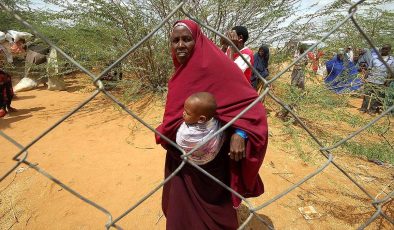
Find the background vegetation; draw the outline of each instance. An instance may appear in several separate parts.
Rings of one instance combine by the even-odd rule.
[[[68,54],[87,68],[97,73],[103,70],[139,41],[164,19],[179,1],[147,0],[45,0],[41,1],[17,0],[3,0],[6,5],[53,41]],[[212,0],[194,0],[185,5],[185,10],[219,31],[224,32],[235,25],[245,25],[251,34],[247,45],[254,48],[263,43],[270,44],[272,49],[270,64],[271,76],[281,69],[292,59],[292,51],[282,44],[291,40],[318,40],[323,36],[345,17],[349,6],[343,1],[338,0],[323,6],[316,4],[302,10],[299,6],[300,0],[236,1]],[[321,79],[310,77],[308,81],[317,83],[309,85],[306,91],[302,92],[289,87],[289,79],[285,76],[275,83],[273,92],[290,104],[294,104],[298,115],[328,144],[333,143],[345,135],[351,130],[366,124],[370,118],[358,114],[350,113],[348,108],[352,106],[353,99],[361,95],[334,95],[319,83]],[[186,17],[178,11],[171,20],[140,48],[129,55],[123,63],[124,80],[118,83],[117,87],[123,90],[121,98],[126,102],[145,93],[164,92],[173,69],[168,47],[168,37],[173,21]],[[392,11],[386,9],[381,5],[392,1],[381,0],[364,3],[356,15],[357,21],[378,47],[389,42],[394,47],[392,19],[394,15]],[[361,139],[348,143],[343,147],[346,151],[394,163],[394,151],[391,137],[394,137],[389,119],[370,129],[369,133],[377,138],[370,142]],[[326,41],[323,48],[325,52],[324,61],[332,58],[331,52],[335,52],[338,48],[349,46],[370,48],[350,20]],[[290,120],[285,121],[283,131],[291,135],[296,151],[303,156],[307,155],[298,143],[302,141],[305,134]],[[0,15],[0,31],[5,31],[10,29],[27,31],[25,27],[16,21],[12,15],[3,11]],[[339,136],[323,128],[328,122],[331,126],[350,127]],[[268,99],[266,103],[267,107],[275,113],[282,110],[277,104]],[[219,41],[218,35],[205,30],[206,34],[215,42]],[[44,3],[51,4],[50,8],[40,8]]]

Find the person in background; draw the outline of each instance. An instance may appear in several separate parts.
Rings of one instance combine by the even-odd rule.
[[[335,56],[330,60],[326,62],[327,77],[324,80],[325,83],[331,91],[339,94],[344,92],[358,90],[363,84],[361,80],[357,75],[358,71],[354,64],[349,61],[343,48],[340,48]]]
[[[254,67],[257,71],[263,78],[267,78],[269,75],[268,65],[269,61],[269,56],[270,56],[269,52],[269,48],[268,46],[263,44],[264,45],[261,45],[258,51],[254,56]],[[261,81],[258,76],[254,73],[252,73],[251,82],[252,85],[257,91],[259,86]]]
[[[5,62],[11,63],[13,62],[13,58],[11,53],[2,45],[1,44],[5,42],[5,34],[2,32],[0,32],[0,117],[4,117],[7,113],[18,111],[15,108],[11,107],[11,103],[14,96],[14,95],[11,76],[3,70],[3,65],[4,67]]]
[[[291,86],[293,86],[303,90],[305,89],[305,68],[308,63],[307,57],[305,55],[304,57],[295,63],[293,69],[291,76]],[[294,60],[298,59],[305,51],[305,47],[301,45],[295,53],[294,56]]]
[[[17,41],[13,42],[11,46],[11,52],[14,54],[20,54],[25,52],[26,50],[26,44],[27,44],[25,39],[22,38]]]
[[[372,55],[370,51],[366,48],[359,48],[357,51],[358,55],[357,60],[356,67],[360,73],[362,78],[363,79],[365,80],[367,76],[367,72],[370,67],[371,67],[372,63]]]
[[[362,68],[367,69],[371,67],[373,58],[370,50],[366,48],[361,48],[359,49],[358,50],[358,56],[356,65],[358,68]]]
[[[373,56],[370,69],[368,72],[366,80],[367,84],[365,88],[365,94],[362,105],[360,109],[361,112],[367,112],[371,114],[379,113],[379,111],[383,105],[383,101],[385,96],[386,86],[392,85],[393,76],[390,76],[389,71],[381,60],[379,60],[378,56]],[[380,53],[384,60],[390,68],[394,71],[394,57],[390,56],[391,48],[391,44],[386,44],[381,48]]]
[[[254,64],[254,56],[253,51],[249,48],[245,46],[245,44],[249,37],[248,31],[246,27],[242,26],[234,26],[231,31],[226,32],[227,37],[231,40],[240,51],[244,58],[253,66]],[[226,54],[230,59],[234,61],[244,74],[246,80],[251,84],[252,69],[249,66],[240,56],[236,51],[234,47],[229,47],[230,44],[227,44],[225,40],[222,39],[222,51],[226,50]]]
[[[308,57],[311,62],[312,72],[313,75],[316,75],[319,68],[319,62],[320,58],[324,55],[324,52],[321,50],[319,50],[316,48],[315,52],[311,51],[309,51],[307,55]]]

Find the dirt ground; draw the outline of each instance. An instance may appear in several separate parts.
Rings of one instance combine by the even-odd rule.
[[[93,201],[110,212],[114,219],[118,217],[159,184],[163,179],[165,151],[155,143],[152,132],[116,107],[101,94],[29,148],[28,160],[85,197]],[[325,170],[277,201],[257,211],[258,215],[277,229],[354,229],[360,226],[376,212],[369,198],[331,163]],[[23,164],[0,183],[0,229],[103,229],[108,219],[103,212],[81,200],[30,167]],[[0,129],[23,145],[27,144],[91,95],[77,76],[67,79],[68,91],[54,92],[41,88],[31,91],[18,93],[13,105],[18,111],[0,120]],[[289,139],[273,121],[277,118],[270,114],[268,118],[270,125],[270,142],[264,163],[260,171],[266,191],[261,197],[249,199],[251,205],[258,206],[274,197],[323,165],[327,161],[315,150],[310,150],[312,160],[304,161],[291,149],[283,147],[280,143]],[[337,154],[334,158],[346,171],[374,197],[382,198],[393,189],[394,169],[389,165],[380,166],[360,158]],[[165,229],[165,218],[161,213],[161,188],[116,224],[125,229]],[[159,126],[163,112],[163,99],[151,96],[132,104],[128,107],[153,127]],[[0,177],[16,163],[11,159],[19,150],[13,145],[0,136]],[[385,219],[379,218],[366,229],[393,229],[392,225]],[[318,214],[313,215],[311,220],[305,219],[298,208],[313,206]],[[246,229],[267,229],[263,223],[254,218]],[[394,215],[393,201],[382,208],[392,219]],[[239,220],[244,221],[249,214],[245,205],[239,209]]]

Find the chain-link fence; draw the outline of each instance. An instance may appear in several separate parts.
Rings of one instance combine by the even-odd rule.
[[[2,9],[13,14],[16,19],[35,34],[55,49],[71,63],[77,67],[91,78],[92,82],[96,88],[92,95],[70,111],[46,130],[36,137],[28,144],[24,146],[0,130],[0,135],[5,139],[21,150],[12,158],[17,163],[4,174],[0,176],[0,182],[7,178],[20,164],[26,164],[81,200],[94,207],[104,213],[108,219],[105,225],[108,230],[110,227],[121,228],[117,223],[161,188],[166,183],[170,180],[188,163],[244,201],[248,208],[249,214],[248,218],[239,226],[239,230],[245,228],[253,217],[257,218],[265,224],[271,229],[274,228],[258,215],[257,211],[261,210],[285,196],[313,177],[319,174],[326,169],[329,165],[333,165],[341,172],[364,193],[369,197],[371,204],[377,211],[364,223],[360,223],[359,229],[363,229],[375,221],[379,217],[383,217],[394,225],[394,219],[382,210],[383,206],[392,200],[394,191],[389,192],[383,199],[377,199],[371,194],[348,173],[339,165],[335,162],[331,151],[358,135],[394,110],[394,106],[390,107],[366,125],[331,146],[325,146],[288,105],[270,91],[270,86],[281,77],[299,60],[325,40],[344,24],[350,20],[365,39],[375,51],[392,76],[394,76],[392,71],[379,53],[369,37],[359,25],[354,17],[357,11],[357,6],[366,1],[362,0],[355,3],[346,1],[349,5],[349,10],[347,16],[341,21],[317,43],[304,52],[298,59],[294,61],[269,80],[263,79],[255,69],[252,70],[260,77],[264,84],[263,89],[258,98],[227,124],[220,129],[215,135],[216,135],[230,127],[234,122],[253,106],[261,101],[267,95],[287,110],[320,147],[319,151],[328,160],[316,170],[281,193],[275,196],[271,199],[261,204],[254,206],[246,199],[219,180],[211,175],[199,166],[188,160],[188,158],[193,152],[209,140],[205,141],[188,153],[186,153],[175,143],[158,132],[117,99],[114,95],[104,89],[103,84],[100,79],[149,39],[166,23],[171,19],[173,15],[179,11],[202,26],[223,38],[233,45],[225,36],[187,12],[184,7],[189,1],[181,1],[154,30],[153,30],[101,73],[99,75],[95,75],[87,69],[82,66],[50,40],[16,14],[3,3],[0,3]],[[174,172],[148,193],[120,215],[115,217],[104,207],[85,197],[61,181],[57,179],[32,162],[28,158],[28,150],[41,139],[90,102],[101,93],[103,94],[120,107],[131,116],[150,130],[158,135],[184,154],[180,156],[183,162],[180,165]],[[246,62],[248,61],[241,55]]]

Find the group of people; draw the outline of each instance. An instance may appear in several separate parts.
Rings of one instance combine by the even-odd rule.
[[[390,55],[391,49],[391,44],[385,44],[380,48],[379,52],[383,59],[389,68],[385,65],[375,52],[366,48],[356,49],[355,54],[350,46],[345,49],[340,48],[335,56],[330,60],[326,64],[327,71],[328,75],[325,79],[325,83],[329,86],[330,89],[337,93],[341,93],[347,91],[362,90],[363,94],[363,102],[360,111],[372,114],[378,113],[387,108],[393,105],[394,95],[393,97],[394,86],[393,77],[391,74],[394,70],[394,58]]]
[[[251,69],[248,62],[255,67],[261,77],[268,77],[269,48],[263,44],[255,55],[245,44],[249,37],[247,29],[242,26],[237,26],[225,34],[240,51],[242,56],[223,38],[219,47],[204,35],[198,24],[191,20],[181,20],[174,23],[170,36],[171,55],[174,67],[174,73],[168,83],[168,91],[162,123],[157,127],[156,142],[166,150],[165,177],[173,177],[163,186],[162,203],[162,210],[167,219],[167,229],[235,229],[239,226],[236,210],[242,202],[241,198],[198,170],[197,167],[207,172],[245,198],[260,196],[264,191],[264,186],[259,173],[268,145],[268,127],[266,113],[263,103],[258,102],[236,120],[223,132],[218,132],[222,127],[230,122],[259,97],[256,91],[259,78]],[[335,85],[337,77],[352,63],[358,71],[366,72],[366,81],[374,85],[385,85],[388,75],[380,60],[368,54],[368,50],[361,51],[356,62],[353,57],[340,50],[333,60],[326,63],[329,76],[324,80]],[[0,116],[7,111],[12,111],[11,102],[13,93],[9,75],[0,70]],[[295,65],[292,75],[292,85],[304,88],[304,77],[301,73],[308,60],[304,59]],[[367,91],[363,108],[368,109],[376,109],[372,91]],[[391,46],[383,46],[380,53],[390,66],[394,66],[393,58],[389,54]],[[173,176],[183,162],[182,155],[192,152],[187,157],[188,162]],[[315,65],[319,63],[320,53],[312,58]],[[177,147],[167,142],[166,138],[177,144]],[[306,50],[300,49],[297,55],[301,55]]]
[[[372,114],[378,113],[383,110],[393,105],[394,97],[394,86],[393,77],[389,70],[375,52],[366,48],[360,48],[353,51],[353,47],[349,46],[345,49],[340,47],[331,59],[325,62],[327,74],[324,78],[324,82],[328,89],[339,94],[354,91],[359,91],[363,92],[363,102],[360,111]],[[310,52],[300,59],[299,58],[307,48],[303,46],[299,46],[294,56],[294,60],[298,60],[295,64],[291,76],[291,86],[305,90],[305,75],[307,66],[310,62],[312,67],[311,76],[317,72],[319,65],[319,60],[324,54],[320,49],[315,52]],[[391,44],[385,44],[380,48],[379,52],[390,69],[394,72],[394,58],[390,55],[391,49]]]
[[[3,117],[8,113],[14,112],[17,110],[10,106],[16,92],[30,90],[36,88],[39,84],[43,84],[47,86],[49,90],[64,90],[65,88],[63,77],[58,74],[59,72],[58,58],[56,50],[44,44],[37,39],[33,39],[33,35],[29,33],[12,30],[9,30],[5,33],[0,30],[0,118]],[[6,64],[15,66],[13,68],[19,63],[24,63],[24,68],[23,77],[13,88],[11,76],[6,70]]]
[[[65,84],[62,77],[59,73],[58,57],[56,49],[51,48],[38,39],[34,39],[33,35],[29,33],[12,30],[9,30],[5,33],[0,31],[0,68],[1,72],[0,83],[0,107],[0,117],[4,117],[8,113],[17,111],[9,105],[14,97],[14,93],[30,90],[36,88],[38,85],[43,84],[48,87],[49,90],[65,90]],[[21,64],[24,64],[24,72],[20,74],[24,77],[13,87],[10,73],[6,73],[6,63],[13,68]]]
[[[216,133],[219,129],[228,123],[259,97],[253,86],[257,86],[257,77],[247,63],[253,64],[263,78],[268,76],[269,50],[267,46],[261,46],[257,54],[244,45],[249,36],[246,27],[236,26],[227,33],[228,38],[236,45],[247,62],[240,57],[235,48],[224,42],[220,48],[204,35],[198,24],[190,20],[181,20],[174,24],[171,33],[171,53],[175,71],[168,84],[168,93],[163,120],[157,131],[177,144],[179,148],[174,147],[160,135],[156,135],[156,141],[167,151],[165,165],[165,177],[170,176],[182,163],[181,155],[206,142],[203,146],[188,157],[190,164],[186,164],[173,178],[163,186],[162,208],[167,220],[167,229],[236,229],[238,225],[236,209],[240,206],[242,200],[218,183],[203,174],[190,163],[200,167],[244,197],[253,197],[261,195],[264,191],[263,183],[258,173],[266,152],[268,141],[268,128],[265,108],[261,102],[257,103],[235,121],[224,132]],[[11,77],[0,68],[0,117],[14,110],[11,106],[13,95]],[[8,50],[0,45],[0,56],[11,62]]]
[[[240,206],[241,199],[221,185],[199,171],[197,166],[231,188],[243,197],[253,197],[261,195],[264,191],[263,183],[258,173],[266,152],[268,142],[266,113],[262,103],[258,103],[239,118],[225,132],[219,132],[224,125],[228,123],[258,97],[254,88],[257,75],[253,73],[247,62],[251,63],[263,78],[268,76],[269,48],[263,45],[255,55],[245,44],[249,37],[245,27],[237,26],[227,33],[227,37],[240,51],[241,55],[222,38],[220,49],[204,35],[196,23],[189,20],[181,20],[174,24],[171,34],[171,51],[175,72],[168,84],[168,93],[163,120],[157,131],[177,144],[179,148],[173,146],[160,135],[156,134],[156,142],[166,148],[165,177],[173,176],[164,186],[162,200],[162,208],[167,220],[166,225],[168,229],[236,229],[238,225],[236,208]],[[390,78],[387,70],[379,59],[370,54],[368,50],[364,49],[354,56],[348,49],[340,49],[333,59],[326,62],[328,75],[324,81],[335,92],[360,89],[362,82],[351,76],[360,72],[364,74],[366,82],[376,85],[385,85]],[[323,55],[322,51],[306,55],[294,66],[291,82],[293,86],[304,89],[305,85],[304,69],[310,59],[312,65],[312,72],[317,73],[319,60]],[[372,93],[366,89],[363,105],[368,110],[377,109]],[[379,52],[389,66],[393,67],[393,59],[389,54],[391,47],[385,44]],[[182,165],[182,154],[188,162],[174,176],[173,174]],[[301,47],[296,54],[297,59],[304,53],[305,49]]]

